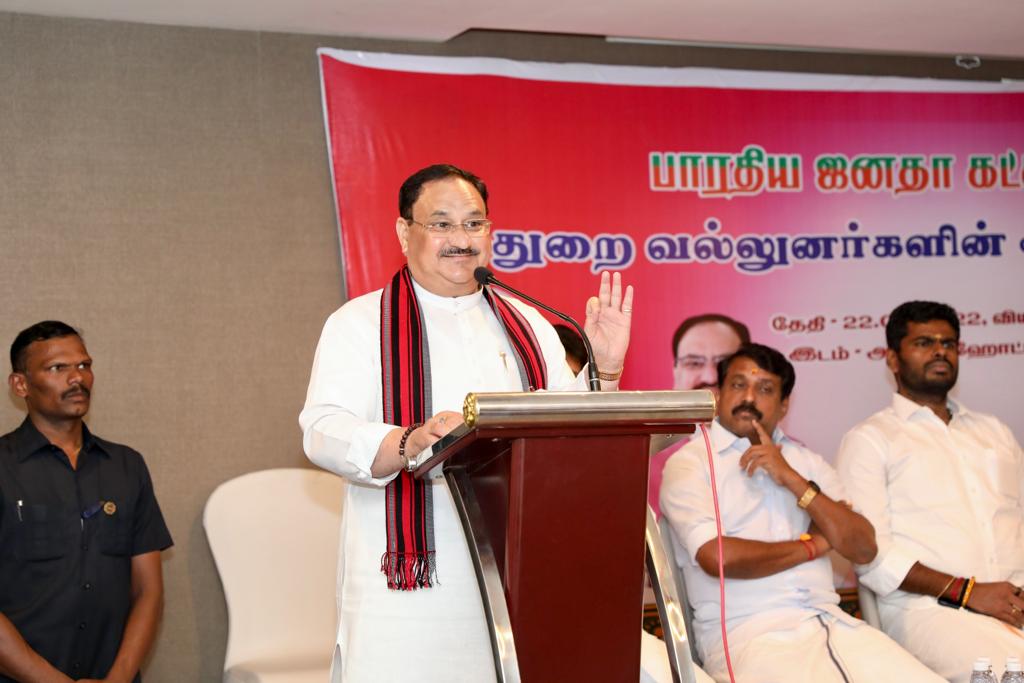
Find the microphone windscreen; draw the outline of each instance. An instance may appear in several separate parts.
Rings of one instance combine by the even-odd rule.
[[[479,284],[486,285],[493,276],[492,272],[487,268],[481,265],[474,270],[474,277]]]

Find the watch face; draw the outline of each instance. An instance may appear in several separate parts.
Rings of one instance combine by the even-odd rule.
[[[797,503],[798,507],[805,509],[820,491],[817,485],[812,481],[808,481],[809,485],[807,489],[798,500]]]

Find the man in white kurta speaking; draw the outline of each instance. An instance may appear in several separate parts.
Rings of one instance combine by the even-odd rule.
[[[390,681],[463,681],[477,683],[495,679],[493,659],[477,581],[451,495],[439,471],[418,482],[407,472],[414,457],[461,423],[463,399],[471,391],[586,390],[585,380],[569,371],[561,342],[551,325],[533,308],[477,285],[473,270],[488,263],[492,253],[486,185],[474,175],[451,165],[434,165],[416,172],[400,188],[396,233],[407,263],[384,289],[351,300],[327,319],[316,353],[306,403],[300,417],[306,454],[314,463],[349,479],[343,508],[338,583],[339,624],[331,681],[386,683]],[[617,388],[629,339],[633,288],[622,288],[620,276],[603,273],[597,295],[586,302],[586,331],[593,347],[604,390]]]
[[[971,410],[947,395],[958,379],[959,316],[949,305],[925,301],[904,302],[891,313],[886,328],[888,369],[894,374],[897,390],[890,405],[852,429],[842,440],[837,466],[851,497],[876,529],[879,553],[872,563],[858,567],[859,579],[879,595],[879,614],[884,630],[944,678],[955,683],[967,683],[975,657],[989,656],[998,670],[1007,656],[1024,657],[1024,599],[1021,588],[1024,578],[1024,453],[1007,426],[995,417]]]

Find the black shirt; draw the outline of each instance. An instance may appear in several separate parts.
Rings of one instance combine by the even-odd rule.
[[[130,608],[131,556],[170,548],[172,541],[154,494],[151,479],[141,455],[132,449],[97,438],[83,424],[83,442],[76,469],[72,468],[66,454],[48,441],[27,417],[18,429],[0,438],[0,609],[35,651],[70,678],[105,678],[117,654]],[[0,675],[0,683],[13,680]]]

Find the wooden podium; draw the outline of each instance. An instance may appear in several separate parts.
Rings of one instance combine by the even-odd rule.
[[[422,476],[441,463],[459,512],[476,569],[489,626],[498,682],[635,681],[639,676],[649,452],[652,434],[690,434],[698,423],[712,420],[715,408],[713,395],[707,391],[683,392],[554,392],[471,394],[466,398],[465,423],[421,458],[415,474]]]

